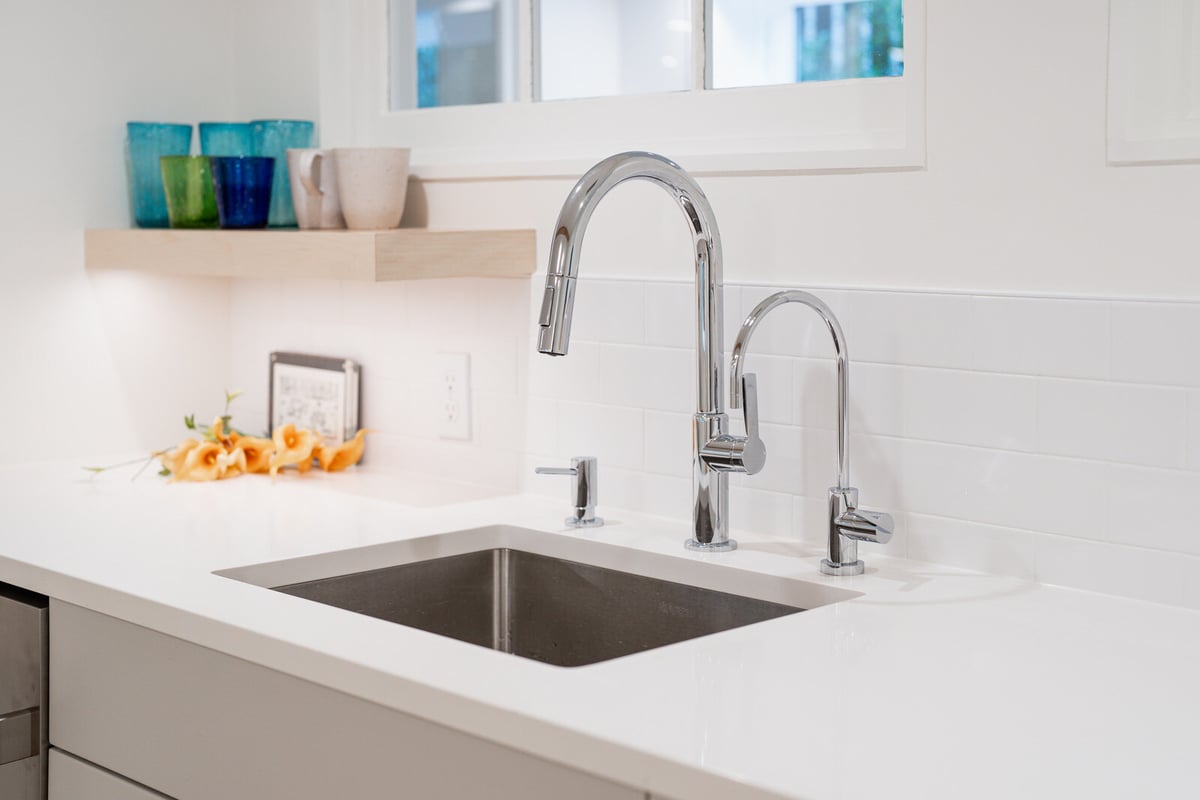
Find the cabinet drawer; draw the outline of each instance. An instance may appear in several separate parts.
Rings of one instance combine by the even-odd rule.
[[[644,793],[205,648],[69,604],[52,601],[50,631],[51,704],[50,743],[179,800],[378,798],[382,797],[511,800],[571,798],[575,800],[643,800]]]
[[[170,800],[165,796],[149,790],[54,748],[50,753],[49,766],[49,800]]]

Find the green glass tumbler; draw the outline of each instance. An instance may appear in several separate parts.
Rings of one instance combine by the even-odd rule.
[[[214,192],[210,159],[206,156],[165,156],[160,159],[161,171],[167,206],[170,228],[218,228],[218,215]]]

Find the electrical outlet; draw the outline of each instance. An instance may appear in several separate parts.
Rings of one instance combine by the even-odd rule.
[[[455,354],[437,354],[435,358],[439,413],[438,436],[445,439],[467,440],[471,439],[470,412],[469,354],[463,353]]]

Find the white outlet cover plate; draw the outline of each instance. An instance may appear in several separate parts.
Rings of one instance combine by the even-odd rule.
[[[464,353],[440,353],[435,356],[435,379],[434,386],[437,393],[437,402],[438,436],[443,439],[470,440],[471,436],[470,415],[471,404],[470,391],[470,368],[469,355]]]

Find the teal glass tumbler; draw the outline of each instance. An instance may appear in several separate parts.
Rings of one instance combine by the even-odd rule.
[[[163,156],[189,155],[193,125],[147,122],[128,122],[127,126],[126,165],[132,215],[136,226],[144,228],[165,228],[170,226],[160,162]]]
[[[286,156],[288,150],[315,147],[314,124],[310,121],[294,120],[254,120],[253,123],[255,156],[274,158],[275,164],[269,219],[269,227],[297,227]]]
[[[253,126],[249,123],[225,122],[202,122],[198,124],[201,154],[209,156],[254,156],[254,139]]]

